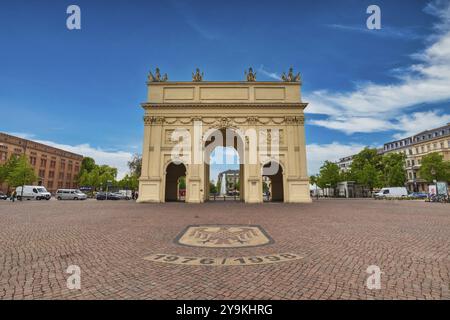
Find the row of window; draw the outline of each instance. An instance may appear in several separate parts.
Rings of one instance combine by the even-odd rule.
[[[65,161],[63,158],[60,162],[60,171],[64,171],[66,166]],[[36,166],[36,161],[37,161],[35,156],[30,156],[30,163],[32,166]],[[40,167],[47,167],[47,159],[42,159],[41,157],[40,162]],[[72,161],[69,161],[67,167],[68,172],[73,170],[73,166]],[[51,160],[50,163],[49,167],[52,168],[56,168],[56,160]],[[78,173],[79,169],[79,167],[78,163],[76,163],[74,169],[75,167],[75,173]]]
[[[438,143],[432,143],[418,147],[401,150],[398,152],[402,152],[406,154],[404,155],[410,155],[424,153],[434,151],[445,148],[445,143],[446,142],[442,141]],[[450,148],[450,140],[448,140],[447,143],[447,147]]]
[[[57,186],[57,188],[64,188],[64,187],[68,189],[73,188],[77,188],[77,184],[76,183],[66,182],[65,185],[63,181],[58,181]],[[46,185],[46,188],[49,189],[53,189],[54,187],[54,182],[52,181],[48,181]]]
[[[60,179],[64,179],[65,176],[67,180],[71,180],[73,176],[71,173],[67,173],[66,176],[64,172],[59,172],[58,177]],[[39,172],[39,177],[41,178],[45,178],[46,172],[46,170],[44,169],[40,169]],[[55,172],[53,171],[49,171],[48,174],[48,178],[50,179],[55,177]]]
[[[418,142],[434,138],[448,134],[450,134],[450,128],[446,129],[442,129],[444,130],[433,132],[435,133],[430,133],[419,136],[415,136],[414,138],[408,138],[401,141],[394,142],[387,144],[385,144],[384,149],[385,150],[389,150],[394,149],[412,144],[414,140],[414,142]]]

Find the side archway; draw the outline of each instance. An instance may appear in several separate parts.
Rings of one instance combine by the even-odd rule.
[[[280,202],[284,202],[284,184],[283,169],[282,165],[278,162],[273,160],[264,164],[262,168],[263,186],[266,190],[263,189],[265,201]]]
[[[165,202],[182,201],[184,197],[181,193],[179,187],[181,178],[186,177],[186,173],[187,171],[186,166],[182,163],[177,164],[171,161],[166,167],[165,180]]]

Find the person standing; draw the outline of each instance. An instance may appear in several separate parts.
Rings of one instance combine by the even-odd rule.
[[[16,190],[14,190],[11,194],[11,201],[14,202],[15,202],[16,194],[17,196]]]

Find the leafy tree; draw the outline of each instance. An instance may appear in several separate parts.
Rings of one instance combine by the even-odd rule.
[[[216,185],[214,185],[213,181],[210,181],[210,185],[209,190],[210,193],[215,194],[217,193],[217,189]]]
[[[269,191],[269,187],[267,183],[268,182],[263,181],[263,192],[266,193]]]
[[[132,175],[127,175],[116,184],[121,188],[124,189],[136,190],[138,187],[138,180],[136,176]]]
[[[328,188],[326,187],[336,188],[338,182],[340,182],[340,173],[339,166],[335,163],[326,160],[320,169],[320,172],[317,178],[317,185],[321,188]]]
[[[373,191],[374,188],[383,186],[382,185],[382,172],[381,172],[372,164],[367,162],[364,166],[362,170],[358,171],[356,178],[358,178],[356,180],[358,183],[363,185],[369,188],[370,191]]]
[[[309,177],[310,183],[311,185],[315,185],[317,182],[317,176],[315,175],[313,175]]]
[[[128,162],[128,166],[130,170],[131,175],[133,175],[139,177],[141,176],[142,162],[142,156],[139,154],[135,153],[133,156],[133,158]]]
[[[180,177],[179,182],[179,189],[186,189],[186,184],[185,177]]]
[[[80,169],[80,171],[87,171],[88,173],[95,169],[96,165],[95,161],[93,158],[89,157],[84,157],[86,158],[83,158]]]
[[[382,176],[383,167],[382,160],[382,156],[378,154],[377,149],[365,147],[361,152],[354,156],[352,162],[348,176],[359,184],[363,185],[368,187],[372,192],[373,188],[382,186],[383,181]]]
[[[0,166],[0,183],[7,182],[7,180],[9,173],[13,170],[11,169],[15,168],[18,162],[18,156],[16,155],[12,155],[4,165]]]
[[[404,153],[390,153],[384,156],[383,156],[381,161],[383,166],[383,186],[388,187],[395,187],[404,186],[406,181],[406,175],[404,167],[405,159],[406,157]]]
[[[37,180],[38,178],[34,171],[33,167],[29,163],[27,157],[24,155],[22,155],[17,158],[13,160],[9,163],[8,171],[5,181],[11,186],[15,187],[24,185],[31,184]]]
[[[421,166],[418,172],[420,177],[428,182],[432,182],[433,180],[444,181],[450,181],[450,161],[444,161],[442,155],[438,153],[434,152],[423,157],[421,162]]]

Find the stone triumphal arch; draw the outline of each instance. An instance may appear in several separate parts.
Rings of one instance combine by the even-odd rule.
[[[150,72],[148,83],[148,100],[141,105],[145,109],[142,172],[139,183],[139,202],[163,202],[177,199],[177,186],[180,178],[184,177],[186,186],[185,202],[200,203],[209,200],[209,154],[215,145],[230,146],[236,149],[239,155],[240,173],[240,197],[247,203],[263,203],[263,179],[270,178],[274,189],[272,196],[276,200],[292,203],[311,201],[309,193],[309,181],[307,173],[304,124],[304,109],[308,104],[301,102],[301,84],[299,75],[294,76],[291,69],[288,75],[283,75],[283,81],[271,82],[256,81],[255,75],[251,69],[246,74],[247,81],[230,82],[226,81],[215,82],[203,81],[203,74],[197,69],[191,82],[169,82],[167,75],[161,76],[157,68],[155,76]]]

